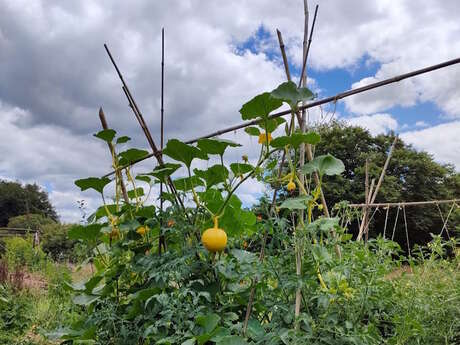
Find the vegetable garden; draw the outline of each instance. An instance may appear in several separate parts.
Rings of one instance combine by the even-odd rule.
[[[314,126],[308,126],[305,111],[309,108],[459,62],[454,60],[321,100],[314,100],[315,96],[306,86],[306,63],[311,40],[312,27],[309,40],[305,39],[303,68],[298,85],[291,80],[286,60],[287,81],[248,100],[239,111],[243,124],[187,142],[172,138],[163,146],[163,134],[158,148],[128,87],[107,46],[107,51],[123,84],[123,90],[152,150],[128,148],[130,138],[109,128],[102,108],[99,113],[103,129],[94,136],[107,144],[112,160],[113,173],[105,176],[79,179],[74,183],[83,191],[91,189],[100,193],[102,204],[83,224],[69,229],[69,238],[85,244],[91,254],[84,263],[93,265],[94,271],[88,281],[65,283],[81,313],[75,321],[64,320],[61,327],[47,336],[71,344],[348,344],[454,344],[460,341],[460,323],[459,256],[455,254],[457,242],[453,235],[448,242],[436,234],[428,247],[420,247],[405,256],[396,242],[380,237],[354,241],[340,212],[327,203],[324,187],[330,179],[344,172],[344,163],[331,152],[315,152],[321,138]],[[254,160],[245,155],[235,162],[226,158],[242,144],[216,136],[241,128],[258,143],[258,156]],[[238,196],[239,187],[254,180],[264,183],[270,197],[256,209],[246,209]],[[153,170],[135,173],[135,163],[154,156],[158,163]],[[365,224],[367,209],[359,213]],[[373,203],[368,192],[365,207]],[[411,274],[397,273],[408,268]],[[452,208],[459,209],[454,199]],[[364,224],[360,235],[366,233]]]

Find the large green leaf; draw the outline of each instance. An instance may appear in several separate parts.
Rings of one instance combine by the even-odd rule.
[[[177,190],[188,191],[198,186],[203,186],[204,184],[202,180],[197,176],[193,176],[191,177],[179,178],[175,180],[174,179],[174,184]]]
[[[200,139],[197,144],[199,149],[208,154],[212,154],[223,155],[227,147],[236,147],[241,146],[240,144],[233,142],[229,140],[221,139],[212,139],[206,138],[204,139]]]
[[[130,139],[131,141],[131,138],[127,136],[120,136],[122,137],[118,137],[116,141],[116,144],[122,144],[128,142]]]
[[[196,318],[196,323],[202,327],[204,331],[204,333],[208,334],[212,332],[217,326],[220,321],[220,316],[214,313],[212,313],[205,315],[201,315]]]
[[[104,129],[106,130],[102,130],[95,134],[93,135],[96,137],[102,140],[108,142],[106,143],[111,143],[114,138],[116,134],[116,131],[112,129]]]
[[[109,205],[104,205],[99,207],[96,211],[87,218],[88,222],[92,222],[104,217],[107,217],[108,215],[107,211],[108,211],[112,214],[114,214],[115,213],[117,209],[117,205],[115,204],[107,204]]]
[[[214,213],[218,212],[223,204],[224,200],[220,191],[216,189],[209,189],[204,192],[202,192],[198,193],[199,196],[201,201],[205,203],[207,208],[212,212]]]
[[[242,209],[242,202],[236,195],[232,195],[223,215],[219,220],[219,226],[226,231],[228,235],[233,236],[244,234],[248,234],[252,232],[256,223],[256,216],[250,211]]]
[[[129,198],[131,199],[135,199],[136,197],[140,197],[144,196],[144,189],[142,187],[138,187],[138,188],[132,190],[128,190],[127,193]]]
[[[209,159],[206,153],[196,147],[184,143],[176,139],[172,139],[168,141],[165,149],[163,151],[164,154],[177,161],[183,162],[187,167],[190,167],[192,160],[196,158],[205,160]]]
[[[321,245],[313,245],[312,250],[312,254],[316,261],[320,263],[327,263],[331,261],[332,259],[331,255],[329,253],[325,247]]]
[[[282,105],[282,101],[278,99],[273,98],[270,93],[266,92],[256,96],[242,106],[240,110],[241,115],[243,120],[255,119],[260,117],[265,119],[270,113],[278,108]]]
[[[295,83],[291,81],[289,81],[281,84],[274,90],[271,93],[272,97],[280,100],[284,101],[289,104],[292,109],[297,108],[297,104],[302,101],[312,100],[314,94],[306,88],[302,88],[298,89]]]
[[[78,295],[77,295],[73,298],[73,302],[77,305],[87,306],[98,300],[100,297],[101,296],[82,294]]]
[[[230,163],[230,168],[236,177],[237,176],[243,175],[254,170],[254,167],[252,165],[245,163],[232,163],[231,165]]]
[[[148,155],[150,153],[147,151],[134,148],[132,148],[125,151],[119,153],[118,155],[120,158],[119,164],[124,165],[130,164]]]
[[[220,338],[216,345],[245,345],[249,344],[244,340],[244,338],[234,335],[229,335],[231,336],[227,336]]]
[[[99,237],[101,233],[101,229],[102,225],[100,224],[93,224],[85,226],[81,225],[76,225],[69,229],[68,234],[67,234],[69,239],[74,240],[81,240],[89,242],[95,241]]]
[[[104,177],[100,178],[96,177],[88,177],[90,178],[80,179],[75,181],[75,184],[83,191],[84,191],[88,189],[93,189],[99,192],[100,193],[102,193],[104,188],[107,184],[111,182],[110,178]]]
[[[247,127],[243,130],[247,133],[252,136],[259,136],[260,134],[260,130],[256,127]]]
[[[232,249],[230,252],[232,256],[236,258],[237,261],[241,264],[248,264],[256,262],[258,260],[257,255],[251,252],[243,250],[237,249]]]
[[[219,164],[210,167],[206,170],[204,170],[194,169],[194,173],[199,177],[205,180],[206,182],[206,187],[209,188],[220,183],[225,181],[227,178],[229,174],[228,169],[223,166]]]
[[[286,199],[280,206],[280,208],[284,208],[292,210],[299,209],[306,209],[307,207],[307,202],[313,198],[309,195],[305,195],[307,196],[301,196],[299,197]]]
[[[270,145],[275,148],[282,148],[288,145],[295,148],[299,147],[303,143],[307,144],[316,145],[320,140],[320,135],[315,132],[310,132],[306,133],[294,133],[290,136],[281,136],[276,138],[271,141]]]
[[[336,158],[329,154],[328,155],[324,155],[316,157],[310,162],[306,163],[302,168],[302,171],[307,174],[317,171],[321,175],[325,174],[330,176],[335,175],[339,175],[345,170],[345,166],[341,160]]]
[[[283,118],[279,117],[277,118],[269,119],[265,121],[260,122],[259,125],[260,127],[264,129],[268,132],[274,132],[281,124],[286,122]]]
[[[261,324],[257,319],[251,318],[248,323],[248,327],[247,332],[248,330],[248,336],[249,336],[254,339],[258,339],[262,338],[265,334],[265,331]]]
[[[180,164],[172,163],[166,163],[162,166],[156,166],[152,173],[147,173],[157,178],[162,182],[166,182],[166,178],[173,174],[176,170],[178,170],[181,166]]]

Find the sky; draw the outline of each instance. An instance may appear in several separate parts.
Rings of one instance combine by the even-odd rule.
[[[74,222],[82,218],[77,202],[84,199],[88,213],[102,202],[94,193],[81,191],[73,184],[74,179],[103,175],[111,169],[107,146],[91,135],[101,130],[97,110],[103,106],[110,128],[133,139],[125,147],[148,148],[145,138],[128,106],[116,74],[103,48],[104,43],[108,44],[142,112],[155,140],[159,142],[161,53],[161,28],[165,27],[165,138],[190,139],[242,121],[238,112],[241,105],[258,93],[271,90],[286,79],[276,35],[277,27],[282,33],[293,78],[297,80],[300,73],[304,19],[303,0],[268,1],[264,0],[234,0],[108,1],[0,0],[0,178],[38,184],[47,191],[63,222]],[[455,0],[411,0],[345,1],[321,0],[307,67],[308,85],[320,98],[454,58],[460,57],[460,20],[460,3]],[[460,171],[460,64],[344,99],[335,105],[309,111],[312,120],[325,121],[332,117],[365,127],[374,135],[392,130],[417,149],[428,151],[439,163],[451,163]],[[223,136],[244,145],[228,155],[229,161],[236,160],[245,153],[255,160],[258,143],[240,131]],[[246,205],[252,204],[263,191],[263,185],[253,182],[243,186],[238,195]],[[151,159],[135,168],[137,172],[148,171],[156,165]],[[316,2],[309,1],[310,23]]]

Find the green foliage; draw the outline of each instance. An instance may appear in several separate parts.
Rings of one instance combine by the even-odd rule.
[[[5,227],[8,223],[9,219],[16,216],[30,213],[39,214],[57,221],[57,216],[56,211],[49,201],[47,193],[41,189],[37,184],[29,184],[21,185],[20,183],[0,180],[0,227]]]
[[[389,148],[394,138],[393,134],[373,136],[367,131],[359,127],[351,127],[340,123],[336,123],[327,127],[318,128],[322,140],[316,147],[317,156],[332,151],[335,156],[344,163],[345,169],[342,175],[327,178],[326,182],[323,186],[324,193],[329,204],[333,205],[345,200],[351,203],[360,203],[364,202],[365,159],[369,158],[369,180],[373,179],[377,182],[382,168],[385,162]],[[436,163],[430,155],[425,152],[420,152],[398,139],[383,182],[375,202],[421,201],[460,198],[460,174],[456,172],[452,166]],[[442,228],[442,222],[439,211],[435,205],[430,205],[414,208],[406,208],[407,221],[410,241],[412,245],[417,243],[423,245],[431,241],[430,233],[439,234]],[[386,212],[376,212],[370,227],[371,235],[383,234]],[[394,238],[403,248],[407,248],[404,222],[400,211]],[[460,209],[453,209],[447,228],[454,229],[460,222]],[[397,210],[393,207],[389,213],[387,230],[392,232]],[[444,218],[447,214],[451,205],[439,205]],[[352,222],[350,230],[357,232],[357,222]]]
[[[219,344],[403,344],[409,339],[423,345],[422,327],[434,331],[443,317],[441,308],[429,302],[423,307],[433,311],[432,319],[418,317],[412,324],[400,315],[411,315],[404,297],[409,296],[390,277],[405,261],[397,243],[379,238],[370,240],[366,245],[350,241],[351,236],[338,218],[324,218],[320,216],[321,206],[319,199],[324,186],[347,178],[346,163],[324,151],[311,162],[301,166],[298,157],[300,144],[320,145],[320,135],[314,132],[297,133],[286,125],[285,135],[262,143],[258,162],[249,165],[247,160],[226,163],[223,155],[238,144],[218,139],[205,139],[192,146],[175,139],[169,140],[162,153],[181,164],[168,164],[133,178],[129,169],[125,171],[127,189],[137,191],[135,179],[150,184],[164,182],[166,177],[171,177],[177,194],[163,209],[144,205],[148,198],[135,197],[131,202],[119,201],[120,183],[115,175],[115,202],[101,206],[90,219],[90,224],[74,226],[68,232],[69,237],[87,248],[94,272],[90,278],[65,285],[73,292],[73,303],[83,311],[81,318],[55,332],[54,336],[69,343],[108,344]],[[243,119],[257,119],[258,125],[247,131],[250,136],[264,131],[265,138],[284,121],[269,118],[269,114],[286,102],[292,109],[292,122],[299,103],[313,98],[309,89],[299,89],[291,82],[282,84],[270,93],[262,93],[243,105],[240,111]],[[250,177],[278,185],[295,183],[296,187],[272,208],[266,200],[260,207],[262,218],[244,207],[235,193]],[[201,232],[213,226],[227,233],[227,247],[220,253],[207,252],[200,240]],[[430,343],[452,342],[458,334],[457,311],[453,308],[448,310],[449,323],[438,335],[433,332]],[[445,245],[440,238],[436,238],[430,248],[431,254],[409,259],[412,265],[444,255]],[[106,181],[93,178],[76,181],[84,189],[93,188],[102,193]],[[209,155],[217,155],[220,161],[201,169],[191,166],[196,159],[209,160]],[[288,154],[280,176],[274,173],[277,154],[283,151]],[[106,131],[96,136],[112,143],[116,133]],[[125,156],[126,151],[113,159],[113,167],[131,159]],[[456,293],[450,282],[440,290]],[[319,173],[318,182],[312,176],[313,172]],[[404,293],[399,301],[393,296]],[[445,262],[453,267],[459,262]],[[248,300],[253,310],[248,314]],[[425,291],[416,291],[417,298]]]
[[[22,228],[26,229],[39,230],[41,231],[44,226],[56,224],[54,220],[46,217],[40,214],[25,214],[27,215],[22,215],[10,218],[7,227],[12,228]]]
[[[41,247],[43,251],[49,255],[53,260],[57,261],[68,260],[75,261],[74,253],[74,249],[75,241],[69,239],[68,235],[68,231],[71,225],[65,225],[57,223],[46,225],[42,228],[42,232],[40,240]]]
[[[40,247],[33,247],[32,242],[32,238],[13,237],[4,239],[5,254],[4,252],[3,257],[6,261],[10,269],[15,269],[23,267],[26,267],[33,271],[41,269],[46,263],[46,254],[42,251]]]

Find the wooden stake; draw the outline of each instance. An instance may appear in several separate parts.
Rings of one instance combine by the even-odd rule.
[[[386,160],[381,172],[377,185],[373,194],[372,193],[371,201],[367,203],[367,196],[366,199],[366,205],[375,203],[374,202],[376,197],[384,178],[386,170],[387,169],[397,140],[397,136],[396,136],[391,146]],[[358,234],[357,241],[360,241],[364,232],[366,223],[363,218],[363,223],[362,221],[361,226]],[[367,210],[368,206],[365,207],[365,208],[363,217],[365,217],[367,213]]]
[[[332,102],[336,102],[341,99],[345,98],[377,88],[394,83],[400,82],[402,80],[410,78],[437,70],[460,63],[460,58],[456,58],[451,60],[407,73],[396,76],[374,83],[362,87],[351,89],[323,99],[309,103],[304,106],[300,106],[298,110],[308,109]],[[247,121],[243,123],[229,127],[204,135],[200,137],[184,141],[187,144],[191,144],[196,142],[201,139],[210,138],[241,129],[246,127],[258,124],[262,120],[256,119],[257,120]],[[290,110],[276,112],[268,117],[272,119],[292,114]],[[156,154],[152,153],[137,160],[126,166],[119,167],[120,170],[137,163],[155,156]],[[103,177],[107,177],[114,174],[115,170],[104,175]]]
[[[129,204],[129,200],[123,178],[122,174],[122,170],[117,170],[116,173],[116,177],[119,182],[120,180],[120,186],[124,200],[126,204]],[[103,111],[102,107],[100,107],[99,112],[99,116],[102,127],[105,130],[109,128],[106,119],[105,115]],[[112,143],[108,143],[108,146],[112,157],[116,157],[116,152],[114,147]]]

